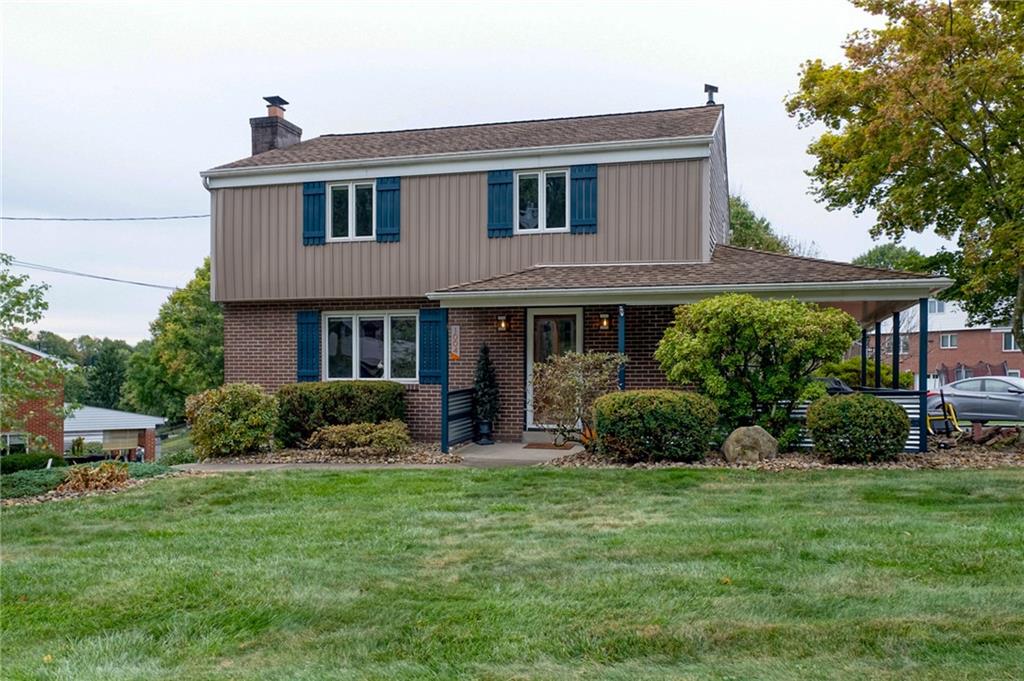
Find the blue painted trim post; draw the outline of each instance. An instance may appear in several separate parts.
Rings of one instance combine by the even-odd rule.
[[[618,336],[618,353],[625,354],[626,350],[625,305],[618,305],[618,312],[617,332]],[[626,376],[624,364],[620,364],[618,371],[618,384],[620,391],[625,389]]]
[[[927,440],[927,401],[928,379],[928,298],[920,298],[919,303],[919,373],[920,409],[920,421],[919,426],[920,430],[919,447],[920,452],[926,452],[928,447]]]
[[[868,346],[869,343],[868,332],[866,328],[862,328],[861,347],[861,360],[860,381],[860,385],[862,388],[867,386],[867,368]]]
[[[892,382],[892,388],[897,391],[900,387],[899,373],[900,371],[900,353],[901,349],[900,342],[900,332],[899,328],[900,322],[900,313],[897,311],[893,313],[892,320],[893,327],[892,336],[893,357],[892,364],[893,373]]]
[[[876,321],[874,328],[875,355],[874,358],[874,387],[879,390],[882,386],[881,375],[881,356],[882,352],[881,343],[881,322]]]
[[[450,356],[448,326],[448,309],[443,309],[442,323],[443,333],[443,341],[441,346],[443,357],[441,364],[441,447],[442,453],[449,453],[450,449],[449,440],[449,370]]]

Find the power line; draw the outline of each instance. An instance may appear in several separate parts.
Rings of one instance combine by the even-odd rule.
[[[23,268],[32,269],[48,272],[88,278],[151,288],[174,291],[179,289],[176,287],[124,279],[75,271],[57,267],[26,262],[18,260],[13,260],[12,265]]]
[[[157,216],[115,217],[48,217],[26,216],[0,216],[0,220],[9,221],[50,221],[73,222],[109,222],[132,221],[157,221],[191,219],[209,218],[211,214],[187,214],[183,215]]]

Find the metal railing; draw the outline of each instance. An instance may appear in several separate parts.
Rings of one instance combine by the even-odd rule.
[[[450,391],[447,396],[448,404],[448,442],[449,446],[472,440],[474,433],[474,421],[473,414],[474,392],[472,388]]]
[[[893,402],[902,407],[906,412],[911,424],[910,432],[904,447],[905,451],[918,452],[927,451],[927,397],[925,391],[884,389],[869,389],[865,388],[857,391],[876,396]],[[807,409],[810,403],[804,402],[795,406],[790,415],[793,420],[802,424],[806,422]],[[800,439],[797,446],[803,448],[813,448],[813,440],[804,426],[801,430]]]

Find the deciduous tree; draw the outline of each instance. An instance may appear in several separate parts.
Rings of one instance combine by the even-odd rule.
[[[803,125],[824,124],[825,130],[808,148],[817,161],[810,173],[814,194],[831,209],[851,207],[856,213],[872,208],[878,215],[873,234],[899,239],[905,232],[931,229],[957,245],[933,260],[933,266],[955,279],[948,297],[961,301],[974,322],[1001,323],[1010,318],[1017,342],[1024,345],[1024,33],[1024,2],[958,0],[945,3],[920,0],[853,0],[856,5],[885,20],[883,28],[853,32],[844,45],[845,63],[828,65],[818,58],[803,64],[799,89],[787,100],[787,108]]]

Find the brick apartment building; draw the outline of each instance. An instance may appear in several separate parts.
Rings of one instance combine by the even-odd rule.
[[[972,326],[967,323],[967,315],[955,302],[929,300],[928,367],[929,387],[936,387],[964,378],[989,375],[1024,376],[1024,353],[1018,348],[1009,327]],[[915,310],[904,312],[904,321],[901,325],[901,342],[900,363],[904,370],[915,370],[918,366],[918,353],[919,343]],[[883,343],[884,352],[891,357],[891,336],[886,336]],[[891,334],[891,324],[883,330]]]

